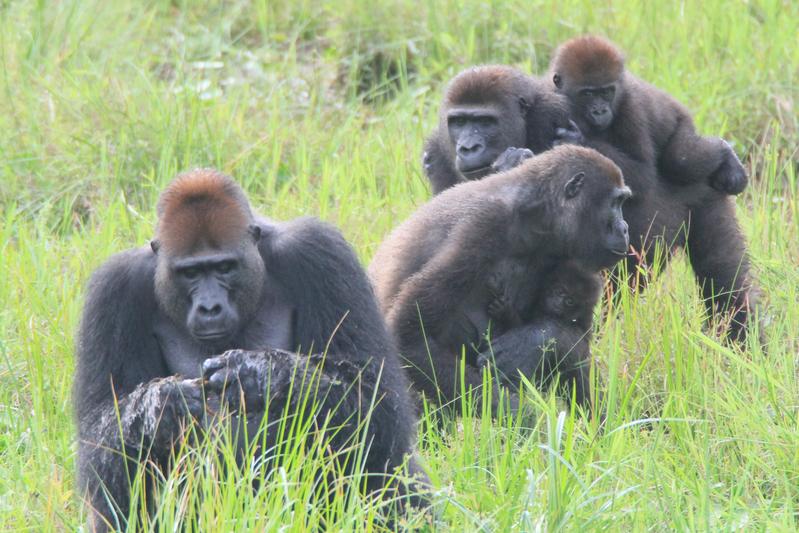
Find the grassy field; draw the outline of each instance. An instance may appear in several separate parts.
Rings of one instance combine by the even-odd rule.
[[[680,258],[644,295],[624,295],[618,308],[602,314],[594,347],[601,387],[608,399],[608,430],[598,437],[591,422],[560,411],[551,394],[530,401],[539,415],[531,430],[511,421],[498,423],[466,416],[446,434],[423,424],[418,445],[436,488],[434,529],[445,531],[618,530],[795,531],[799,522],[799,3],[788,0],[674,2],[562,0],[412,2],[408,0],[256,2],[2,0],[0,14],[0,531],[71,531],[84,520],[74,486],[75,433],[70,401],[75,335],[86,277],[111,253],[146,242],[153,232],[155,198],[178,170],[211,165],[237,177],[260,211],[278,219],[312,213],[339,226],[366,263],[385,234],[430,195],[420,165],[421,143],[434,126],[443,83],[463,67],[484,62],[510,63],[532,73],[542,73],[556,44],[583,31],[606,34],[627,50],[630,69],[689,105],[702,132],[730,138],[751,172],[752,184],[738,199],[738,212],[767,305],[767,351],[729,349],[702,326],[702,310],[687,262]],[[324,522],[332,530],[369,530],[375,504],[342,498],[325,510],[303,502],[303,467],[289,466],[283,479],[300,480],[253,496],[243,483],[203,488],[191,530],[307,529]],[[174,495],[164,503],[164,516],[179,516],[187,503]]]

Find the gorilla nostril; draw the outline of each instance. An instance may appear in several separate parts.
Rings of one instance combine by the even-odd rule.
[[[222,310],[222,306],[219,304],[215,304],[211,306],[201,305],[199,306],[199,310],[202,315],[212,317],[216,316],[220,314]]]
[[[463,145],[459,146],[458,151],[461,155],[470,155],[479,152],[483,149],[483,145],[480,143],[473,143],[475,144]]]

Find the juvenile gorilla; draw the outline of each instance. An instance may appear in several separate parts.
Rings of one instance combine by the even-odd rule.
[[[668,94],[638,78],[625,69],[623,54],[613,43],[597,36],[585,36],[569,40],[558,48],[550,66],[553,82],[558,91],[567,96],[571,105],[572,115],[587,138],[607,142],[631,158],[656,168],[661,177],[680,183],[705,183],[720,191],[731,194],[738,194],[744,190],[748,182],[745,170],[731,146],[720,138],[705,137],[698,135],[688,110]]]
[[[590,406],[589,367],[593,310],[599,299],[602,282],[599,274],[585,270],[572,260],[559,264],[541,277],[538,300],[531,301],[528,273],[524,265],[508,259],[489,277],[490,302],[487,310],[491,321],[491,334],[496,338],[478,357],[476,363],[481,367],[491,363],[502,377],[512,385],[517,384],[520,374],[532,379],[541,386],[547,386],[556,374],[560,374],[560,382],[567,387],[567,397],[585,407]]]
[[[661,178],[661,172],[651,159],[635,157],[635,147],[647,144],[635,137],[644,134],[639,130],[634,138],[628,146],[616,146],[603,137],[590,133],[580,144],[593,148],[615,162],[620,168],[634,196],[625,205],[625,219],[628,223],[633,254],[626,259],[626,267],[630,283],[637,288],[645,284],[648,269],[660,270],[676,248],[686,248],[709,315],[729,316],[728,338],[745,342],[753,310],[757,309],[758,292],[751,279],[746,243],[737,221],[734,204],[728,194],[710,186],[708,181],[688,173],[679,178]],[[435,194],[463,179],[456,171],[455,151],[441,148],[446,131],[442,125],[428,141],[425,154],[425,172],[433,184]],[[494,88],[490,78],[478,68],[461,74],[450,83],[454,91],[462,84],[479,88],[480,101],[501,101],[504,93]],[[504,145],[497,136],[493,152],[503,154],[495,168],[479,175],[509,168],[531,154],[518,148],[520,140],[507,141]],[[558,101],[551,94],[556,88],[547,82],[530,77],[520,77],[515,94],[545,94],[548,101]],[[529,139],[551,138],[552,128],[539,118],[544,115],[534,114],[524,116],[526,133]],[[740,173],[724,170],[725,166],[736,167],[730,158],[728,165],[723,164],[704,175],[709,179],[730,180],[731,185],[718,185],[733,192]],[[680,134],[664,150],[664,154],[674,153],[679,162],[678,140],[693,129],[684,126],[677,129]],[[519,131],[516,116],[512,115],[506,126],[497,127],[498,131]],[[442,104],[442,123],[451,104],[452,97],[447,96]],[[713,140],[695,136],[701,146],[721,146]],[[714,154],[732,153],[722,146],[719,152],[712,151],[706,162],[719,161]],[[673,177],[677,169],[661,165]],[[577,134],[570,141],[580,142]],[[706,168],[705,162],[695,169]]]
[[[447,87],[441,108],[438,130],[426,140],[423,158],[424,171],[431,183],[435,194],[460,182],[482,178],[486,175],[511,168],[532,155],[550,148],[557,143],[581,141],[581,135],[569,118],[568,102],[545,84],[511,67],[494,65],[471,68],[458,74]]]
[[[698,136],[687,111],[669,96],[625,71],[621,53],[608,41],[595,37],[580,37],[567,42],[559,48],[552,62],[553,83],[570,98],[576,118],[586,133],[584,145],[592,147],[618,164],[634,196],[625,206],[625,217],[629,224],[634,254],[627,259],[627,270],[634,287],[647,280],[641,276],[640,267],[661,269],[675,248],[686,248],[709,315],[730,315],[727,337],[744,343],[750,316],[757,305],[757,291],[752,284],[746,244],[738,224],[734,204],[727,194],[741,192],[747,184],[745,171],[731,148],[721,139]]]
[[[287,401],[293,375],[305,380],[307,369],[321,364],[318,418],[329,416],[347,426],[339,433],[351,437],[360,418],[360,396],[342,400],[350,389],[379,399],[367,431],[366,469],[371,473],[368,489],[378,488],[413,449],[414,418],[399,357],[381,318],[370,284],[351,248],[336,229],[309,217],[284,223],[253,217],[244,193],[233,180],[212,170],[196,170],[176,178],[159,199],[157,235],[151,246],[128,250],[109,259],[91,277],[78,336],[74,397],[79,438],[78,457],[78,488],[91,507],[90,529],[95,532],[124,527],[129,508],[129,481],[139,468],[169,468],[169,459],[182,428],[205,416],[204,392],[235,409],[243,398],[249,415],[268,413],[280,413]],[[264,396],[269,379],[270,400]],[[344,445],[337,436],[331,445]]]
[[[506,259],[518,262],[524,270],[523,289],[533,303],[538,298],[542,277],[556,265],[570,258],[592,272],[614,265],[626,252],[628,245],[627,226],[622,217],[621,205],[629,195],[618,169],[611,161],[592,150],[574,146],[561,146],[526,161],[513,170],[456,186],[435,197],[392,232],[379,249],[370,266],[370,273],[390,329],[399,343],[401,355],[409,361],[408,371],[414,386],[429,398],[447,403],[458,397],[461,390],[459,361],[464,346],[479,345],[489,323],[488,306],[494,299],[489,282],[492,274]],[[466,365],[463,386],[478,391],[482,382],[481,371]]]

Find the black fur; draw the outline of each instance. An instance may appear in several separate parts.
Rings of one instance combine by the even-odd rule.
[[[93,510],[91,530],[123,527],[129,508],[129,479],[145,460],[165,469],[181,426],[204,417],[200,364],[181,377],[173,375],[167,354],[199,363],[227,349],[260,350],[280,348],[302,354],[326,352],[322,376],[330,382],[345,381],[346,388],[357,391],[333,415],[339,421],[357,419],[374,392],[378,403],[368,430],[369,451],[365,462],[369,472],[377,475],[369,488],[377,488],[414,448],[415,421],[405,378],[398,361],[396,350],[381,318],[372,289],[352,249],[336,229],[310,217],[285,223],[257,220],[262,234],[258,249],[266,267],[265,286],[269,288],[254,319],[242,325],[238,334],[224,345],[206,349],[169,333],[185,330],[185,324],[175,324],[160,310],[154,287],[157,256],[150,247],[128,250],[111,258],[91,277],[78,338],[74,396],[79,439],[78,456],[79,489]],[[252,395],[263,391],[265,369],[277,369],[270,385],[273,397],[267,411],[280,412],[290,376],[304,364],[302,355],[268,352],[231,352],[206,366],[206,377],[211,378],[211,389],[204,392],[214,394],[221,378],[213,376],[222,368],[244,373],[244,367],[259,372],[258,379],[246,379],[245,394]],[[270,338],[259,319],[282,313],[275,301],[288,302],[293,327],[272,338],[289,338],[285,345],[264,345]],[[323,419],[343,397],[327,389],[317,414]],[[412,462],[411,469],[424,476]]]
[[[562,262],[541,277],[538,298],[531,300],[531,280],[526,265],[513,260],[505,260],[488,280],[492,297],[488,310],[492,323],[492,335],[494,339],[477,358],[476,364],[481,367],[491,363],[499,376],[507,383],[518,387],[522,375],[542,386],[548,385],[556,374],[561,374],[560,383],[566,388],[567,398],[586,408],[590,408],[589,368],[593,310],[600,296],[601,278],[599,274],[582,269],[576,262]]]

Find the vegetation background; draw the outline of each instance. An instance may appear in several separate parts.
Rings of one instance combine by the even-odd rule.
[[[430,195],[419,165],[423,138],[434,128],[443,84],[459,70],[478,63],[499,62],[542,74],[557,43],[590,31],[609,36],[627,51],[629,68],[689,106],[702,133],[730,138],[752,174],[751,187],[737,199],[739,217],[750,243],[754,269],[765,293],[768,351],[728,349],[702,323],[702,308],[686,261],[680,260],[641,296],[624,295],[614,311],[599,313],[594,351],[601,387],[607,396],[607,431],[597,437],[594,423],[567,412],[549,395],[529,400],[539,415],[531,430],[512,420],[495,422],[466,415],[444,433],[424,423],[418,444],[435,486],[435,519],[424,527],[436,530],[744,530],[795,531],[799,522],[799,108],[799,3],[789,0],[712,0],[679,2],[563,0],[462,1],[356,0],[236,1],[0,0],[0,445],[0,531],[60,531],[76,529],[83,520],[74,475],[75,434],[70,401],[75,333],[87,275],[114,251],[146,243],[153,231],[154,203],[160,190],[179,170],[212,165],[238,178],[260,211],[278,219],[313,213],[340,226],[366,264],[384,235]],[[189,530],[259,530],[304,531],[314,526],[369,531],[376,503],[338,496],[325,510],[304,499],[303,469],[294,465],[281,472],[281,479],[295,479],[254,496],[243,484],[203,482],[189,494],[167,489],[161,505],[162,526],[185,515]]]

